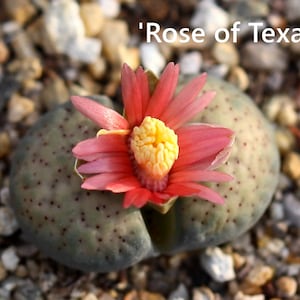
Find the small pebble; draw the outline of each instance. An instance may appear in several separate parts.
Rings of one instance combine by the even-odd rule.
[[[166,64],[166,60],[161,53],[157,44],[153,43],[142,43],[140,47],[140,49],[141,61],[144,67],[145,68],[151,70],[154,74],[158,76]],[[151,59],[148,58],[151,57]]]
[[[102,41],[103,47],[103,54],[108,61],[114,65],[120,65],[123,63],[120,58],[120,48],[127,46],[129,41],[129,36],[128,27],[127,23],[121,20],[107,20],[103,25],[100,36]]]
[[[278,202],[272,202],[270,208],[270,213],[272,220],[277,221],[282,220],[284,217],[284,211],[283,204]]]
[[[206,0],[198,3],[196,10],[191,19],[190,23],[191,27],[196,28],[198,27],[203,28],[207,38],[213,38],[216,31],[220,28],[227,28],[230,23],[230,19],[228,13],[212,1]]]
[[[276,44],[268,44],[260,42],[259,43],[247,42],[242,48],[240,56],[241,58],[241,62],[242,66],[251,70],[260,71],[272,71],[274,70],[279,71],[283,71],[287,68],[288,64],[288,57],[286,51]]]
[[[90,64],[88,65],[88,69],[91,75],[96,79],[100,79],[105,75],[106,67],[106,61],[101,57],[99,57],[93,64]]]
[[[13,0],[15,1],[8,0],[4,0],[4,5],[7,12],[12,18],[20,24],[24,24],[25,23],[36,14],[36,9],[34,5],[32,4],[30,0]]]
[[[20,260],[16,253],[16,249],[13,247],[9,247],[2,252],[1,256],[1,260],[4,267],[7,271],[15,271],[18,265]]]
[[[286,217],[290,222],[299,228],[300,228],[300,202],[298,198],[293,194],[292,195],[291,193],[286,195],[283,201],[284,208]]]
[[[265,300],[265,296],[261,294],[257,295],[246,295],[244,294],[240,291],[235,295],[234,300]]]
[[[24,278],[28,276],[28,272],[25,266],[23,265],[19,265],[16,270],[15,273],[17,277]]]
[[[201,254],[200,259],[202,266],[209,275],[215,280],[219,282],[224,282],[229,281],[235,278],[235,274],[233,266],[233,259],[231,255],[225,254],[218,246],[213,248],[208,248]]]
[[[292,22],[300,20],[300,10],[299,1],[297,0],[286,0],[286,14],[288,21]]]
[[[8,106],[8,120],[13,123],[17,123],[19,122],[34,112],[35,106],[34,102],[32,100],[25,97],[21,96],[18,94],[14,94],[9,101]]]
[[[4,266],[0,260],[0,282],[4,280],[6,278],[7,274],[7,272]]]
[[[2,64],[7,61],[7,60],[9,57],[9,50],[6,45],[1,39],[0,42],[0,64]]]
[[[40,290],[35,284],[30,281],[26,281],[22,284],[18,285],[14,292],[14,299],[17,300],[28,300],[26,299],[35,300],[43,300],[42,294]]]
[[[231,83],[237,86],[240,90],[245,91],[249,86],[249,82],[250,84],[249,78],[245,70],[242,68],[238,66],[234,66],[230,71],[228,79]]]
[[[80,15],[83,21],[85,28],[85,34],[88,36],[94,36],[100,33],[101,30],[104,23],[104,20],[103,13],[99,4],[92,2],[90,3],[85,3],[81,4],[80,9]]]
[[[4,207],[0,207],[0,235],[7,236],[9,236],[16,232],[19,227],[17,221],[13,212],[9,207],[5,207],[4,205]]]
[[[98,0],[99,5],[100,5],[104,15],[109,18],[114,18],[118,16],[120,12],[120,1],[118,0]]]
[[[53,75],[45,84],[40,96],[41,103],[49,110],[56,106],[56,105],[64,103],[69,100],[69,93],[68,89],[65,84],[63,79],[56,75]]]
[[[85,300],[98,300],[98,298],[95,294],[91,293],[89,293],[82,298],[80,299]]]
[[[264,285],[270,280],[273,278],[274,274],[274,269],[266,265],[258,265],[254,267],[247,276],[245,280],[252,285],[260,287]]]
[[[295,106],[293,102],[291,101],[285,101],[284,106],[283,104],[278,114],[277,118],[280,125],[288,127],[289,126],[294,126],[297,124],[298,120],[298,115],[295,110]]]
[[[285,128],[279,127],[275,129],[275,136],[276,142],[280,151],[282,154],[286,154],[293,150],[296,144],[295,136],[291,133],[291,131]]]
[[[149,291],[143,291],[143,290],[138,292],[134,290],[132,291],[131,291],[125,295],[124,300],[135,300],[139,299],[148,300],[165,300],[165,299],[161,294],[148,292]]]
[[[230,67],[237,66],[239,62],[239,54],[235,46],[231,43],[215,43],[215,44],[212,50],[212,54],[217,61],[218,63],[227,65]]]
[[[300,179],[300,154],[299,154],[296,152],[289,152],[285,157],[283,163],[283,171],[286,175],[290,176],[293,180],[297,180]]]
[[[193,300],[216,300],[216,298],[214,294],[210,289],[205,287],[203,287],[199,288],[193,289]]]
[[[172,292],[171,293],[168,298],[168,300],[188,300],[189,298],[188,291],[185,285],[184,284],[180,284],[177,288],[177,289]]]
[[[0,159],[8,155],[10,151],[11,147],[11,143],[10,138],[7,132],[3,131],[5,132],[0,132]]]
[[[238,17],[239,21],[241,19],[250,19],[261,17],[259,18],[265,17],[269,14],[269,10],[270,10],[268,5],[267,2],[263,1],[255,1],[239,0],[234,2],[230,11],[234,16]]]
[[[292,277],[285,276],[281,276],[276,282],[276,286],[278,289],[278,296],[285,297],[291,297],[295,296],[297,291],[298,285],[297,281]]]
[[[179,62],[180,68],[180,72],[184,75],[189,75],[198,74],[201,68],[202,64],[202,57],[200,52],[196,51],[191,51],[193,52],[188,52],[183,54],[180,58]]]

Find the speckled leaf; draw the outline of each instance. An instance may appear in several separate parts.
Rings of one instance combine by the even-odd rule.
[[[122,196],[106,192],[88,191],[80,189],[81,179],[73,172],[74,162],[71,152],[72,147],[81,140],[95,136],[99,128],[94,127],[89,120],[73,109],[69,103],[49,113],[38,122],[19,145],[14,157],[11,178],[11,193],[12,205],[16,212],[21,226],[27,237],[48,255],[62,263],[72,267],[88,271],[93,270],[104,272],[124,268],[146,257],[153,252],[151,241],[140,212],[136,209],[122,209]],[[102,102],[107,102],[106,98],[101,98]]]

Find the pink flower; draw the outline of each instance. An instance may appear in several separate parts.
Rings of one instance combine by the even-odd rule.
[[[73,154],[78,160],[85,161],[76,169],[81,174],[86,174],[81,188],[91,190],[107,190],[117,193],[125,193],[123,206],[126,208],[130,206],[142,207],[149,202],[153,204],[161,205],[179,196],[196,196],[218,204],[223,203],[224,199],[217,193],[199,182],[225,182],[232,179],[230,175],[213,170],[222,164],[228,157],[233,140],[233,132],[229,129],[200,123],[186,124],[190,119],[208,106],[216,93],[208,92],[198,96],[206,80],[206,73],[191,80],[178,94],[174,95],[177,84],[179,71],[179,66],[169,63],[160,78],[153,92],[149,92],[148,77],[141,67],[135,72],[125,64],[122,69],[121,79],[124,108],[124,117],[113,110],[86,98],[76,96],[72,97],[72,103],[81,113],[96,123],[101,128],[96,137],[79,142],[73,149]]]

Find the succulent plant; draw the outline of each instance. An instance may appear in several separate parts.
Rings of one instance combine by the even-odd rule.
[[[219,205],[193,197],[180,197],[165,215],[148,206],[139,209],[134,207],[124,209],[121,202],[122,195],[106,191],[88,191],[80,188],[81,180],[74,172],[74,159],[70,150],[81,140],[95,136],[99,129],[90,121],[74,109],[70,102],[58,107],[43,117],[28,133],[20,143],[13,159],[10,184],[11,192],[11,203],[15,211],[21,227],[27,237],[49,256],[65,265],[81,270],[105,272],[125,268],[143,259],[160,254],[168,254],[220,244],[235,238],[250,228],[261,216],[270,202],[277,183],[279,168],[279,158],[278,151],[274,142],[272,129],[261,113],[247,96],[229,84],[209,77],[204,89],[217,91],[216,97],[206,109],[195,117],[194,121],[220,125],[231,128],[235,131],[235,141],[228,160],[220,169],[234,176],[234,180],[224,183],[208,184],[225,199],[225,204]],[[106,97],[98,97],[98,101],[110,105]]]

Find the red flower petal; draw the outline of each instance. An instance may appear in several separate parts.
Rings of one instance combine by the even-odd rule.
[[[176,172],[175,172],[170,175],[169,182],[172,183],[188,182],[192,181],[199,182],[210,182],[208,181],[217,182],[225,182],[229,181],[233,179],[233,177],[225,173],[215,171],[205,170],[184,170]]]
[[[168,120],[166,120],[166,125],[170,127],[175,130],[182,126],[184,124],[191,119],[197,114],[207,107],[210,103],[214,97],[216,93],[212,91],[206,93],[198,98],[187,106],[181,111],[179,111]]]
[[[102,128],[109,130],[116,129],[128,129],[129,125],[127,120],[115,111],[87,98],[82,97],[78,96],[71,96],[71,100],[75,108]]]
[[[96,175],[95,175],[88,178],[84,180],[83,184],[80,186],[84,189],[91,190],[106,190],[106,186],[111,183],[113,183],[122,178],[124,178],[128,177],[128,173],[104,173]]]
[[[142,121],[143,115],[142,99],[141,86],[139,86],[140,78],[138,82],[136,76],[136,75],[132,69],[126,64],[124,64],[122,69],[121,76],[121,81],[122,95],[125,113],[127,119],[131,127]]]
[[[130,176],[122,179],[119,179],[117,182],[111,183],[106,186],[106,189],[111,191],[115,193],[127,192],[131,190],[137,189],[137,188],[141,187],[140,182],[135,178],[137,177]]]
[[[194,143],[187,147],[188,146],[182,147],[180,144],[180,151],[178,159],[174,163],[172,170],[177,170],[180,168],[185,167],[191,164],[197,163],[199,161],[203,162],[203,160],[209,158],[213,155],[217,156],[219,152],[223,150],[231,141],[230,137],[223,136],[225,137],[220,137],[213,139],[206,140],[194,141]]]
[[[207,76],[205,73],[201,75],[196,77],[189,82],[186,86],[185,85],[176,97],[170,102],[170,104],[161,115],[160,119],[166,123],[167,123],[171,120],[176,116],[177,116],[178,112],[182,112],[185,108],[191,104],[199,94],[205,83]]]
[[[102,135],[98,137],[84,140],[78,143],[72,150],[74,156],[79,159],[87,160],[85,157],[90,155],[108,152],[127,152],[128,148],[125,141],[127,137],[120,135],[112,135],[106,134],[108,135]]]
[[[132,205],[138,208],[142,207],[143,206],[147,203],[151,196],[151,192],[148,190],[144,188],[139,188],[126,192],[123,204],[124,208],[127,208]]]
[[[139,86],[141,94],[142,110],[142,116],[145,116],[145,113],[150,99],[150,95],[148,79],[147,75],[141,67],[139,67],[136,72],[136,78],[138,87]]]
[[[92,174],[103,173],[120,172],[124,173],[128,172],[128,174],[132,174],[131,173],[132,168],[127,153],[122,154],[118,153],[119,154],[104,154],[96,160],[83,164],[78,167],[78,172],[82,174]]]
[[[160,78],[150,99],[145,115],[150,116],[155,118],[159,118],[161,114],[167,107],[172,99],[174,93],[176,88],[178,79],[179,71],[179,66],[173,63],[169,63],[162,74]]]
[[[207,187],[196,183],[184,183],[180,184],[173,184],[169,185],[165,191],[175,195],[186,196],[196,196],[204,199],[217,204],[223,204],[224,200],[219,194]]]

